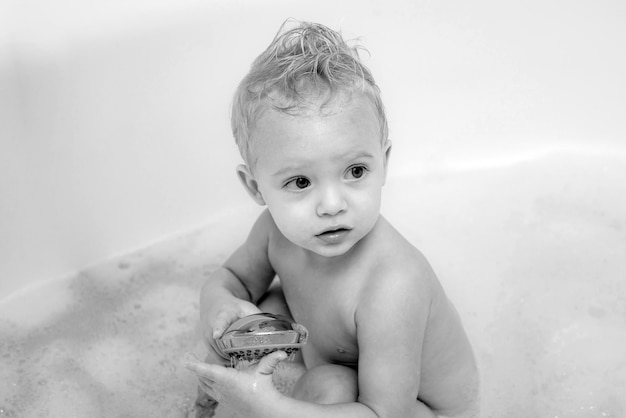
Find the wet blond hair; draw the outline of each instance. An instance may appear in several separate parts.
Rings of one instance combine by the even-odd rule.
[[[322,112],[325,104],[340,96],[344,96],[349,99],[354,92],[364,94],[373,104],[379,120],[381,143],[388,138],[388,127],[380,92],[369,69],[359,59],[359,46],[350,46],[343,38],[341,34],[317,23],[299,22],[289,19],[282,26],[269,46],[253,63],[249,72],[242,81],[236,91],[231,114],[231,127],[242,158],[249,166],[255,162],[251,152],[251,133],[257,120],[268,108],[292,115],[297,115],[312,109]]]

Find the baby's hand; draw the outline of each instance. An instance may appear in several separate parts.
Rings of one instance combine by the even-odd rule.
[[[220,338],[231,324],[238,319],[253,314],[261,313],[258,307],[252,303],[241,299],[235,299],[231,303],[225,304],[219,307],[216,312],[214,319],[205,330],[205,340],[217,353],[221,353],[215,344],[215,340]]]
[[[221,365],[203,363],[190,353],[184,360],[185,367],[196,374],[199,380],[200,386],[207,394],[220,403],[227,405],[229,408],[246,416],[250,416],[265,402],[272,402],[273,395],[280,396],[272,381],[272,375],[278,363],[286,359],[288,355],[282,351],[277,351],[262,358],[260,362],[245,369],[239,370],[225,367]]]
[[[222,336],[225,330],[234,322],[239,319],[249,315],[256,314],[261,312],[257,306],[244,300],[237,299],[237,302],[228,306],[223,307],[218,313],[212,327],[212,338],[216,339]]]

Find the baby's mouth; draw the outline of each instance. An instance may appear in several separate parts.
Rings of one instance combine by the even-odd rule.
[[[328,229],[319,234],[318,235],[318,236],[327,235],[333,235],[331,234],[339,233],[345,231],[349,231],[349,228],[345,227],[336,227],[338,228]]]
[[[339,242],[350,232],[350,228],[340,227],[339,228],[331,229],[325,231],[317,235],[318,238],[325,242],[330,244]]]

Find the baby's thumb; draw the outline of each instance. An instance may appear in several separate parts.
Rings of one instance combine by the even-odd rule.
[[[213,329],[213,339],[216,339],[222,336],[222,335],[228,326],[237,319],[236,315],[234,313],[227,311],[223,311],[218,314]]]
[[[264,375],[272,375],[275,369],[280,362],[287,359],[287,354],[283,351],[277,351],[267,355],[262,358],[257,367],[257,373]]]
[[[241,318],[251,315],[261,313],[260,309],[254,304],[250,302],[244,301],[239,305],[238,317]]]

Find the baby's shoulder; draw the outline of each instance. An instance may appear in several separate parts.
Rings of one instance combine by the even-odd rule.
[[[438,280],[434,272],[425,257],[416,249],[412,254],[394,254],[390,257],[379,263],[372,269],[368,280],[375,284],[371,288],[374,293],[381,291],[380,286],[389,289],[384,292],[389,292],[398,296],[403,294],[407,295],[410,294],[424,301],[433,297],[439,292],[440,288]]]
[[[412,283],[414,282],[429,281],[436,278],[430,264],[424,254],[410,242],[387,221],[383,218],[377,231],[373,236],[372,252],[378,255],[372,258],[375,260],[377,274],[383,274],[387,276],[397,277],[400,280]]]

